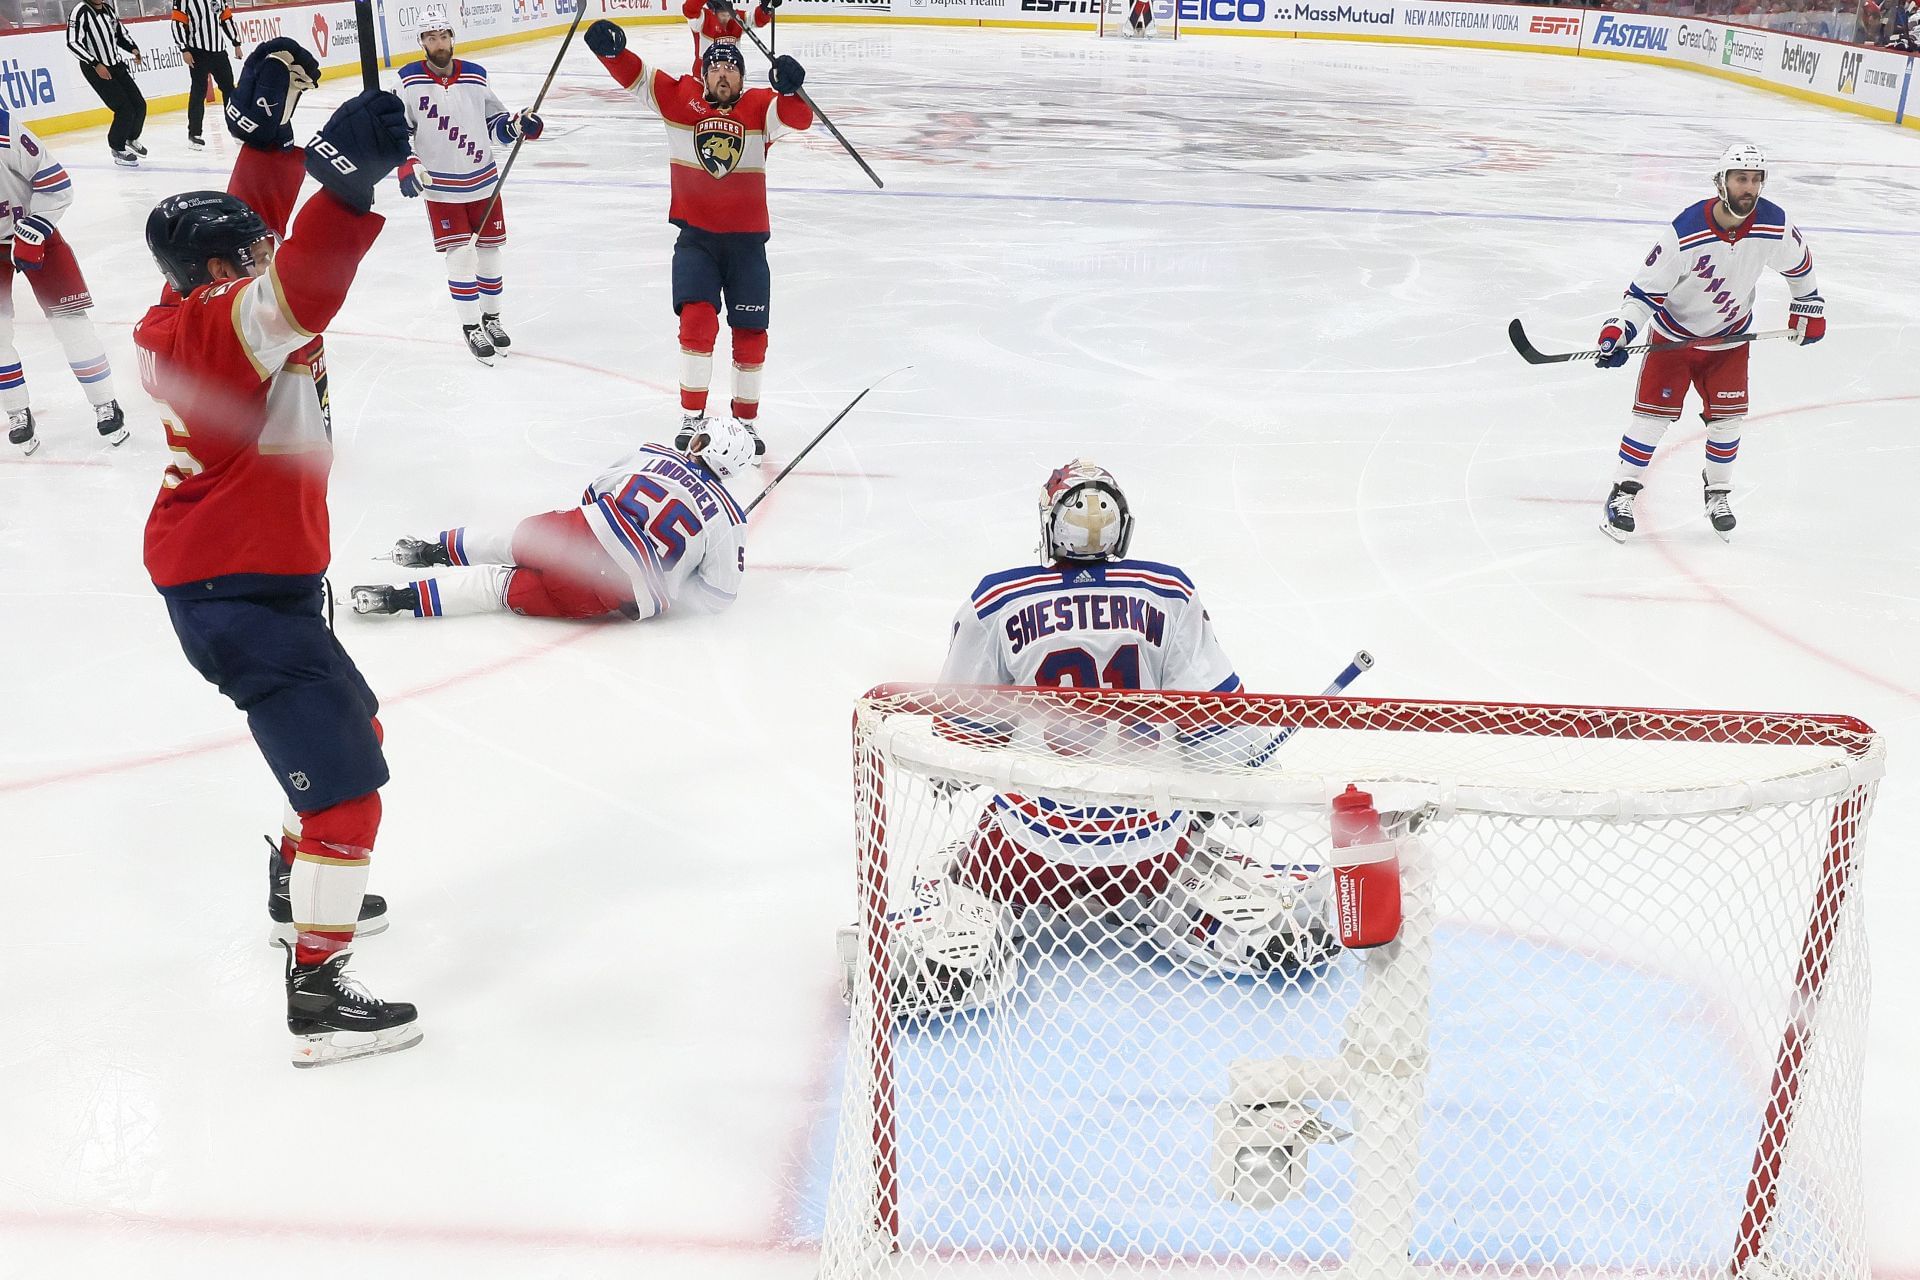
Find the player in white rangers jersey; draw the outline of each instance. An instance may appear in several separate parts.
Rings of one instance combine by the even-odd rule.
[[[72,248],[54,225],[72,201],[72,184],[67,172],[38,138],[0,104],[0,404],[9,418],[8,440],[30,456],[40,445],[19,352],[14,345],[13,278],[16,269],[26,274],[34,294],[94,410],[98,434],[116,447],[129,437],[115,396],[105,349],[87,313],[93,302]]]
[[[617,615],[640,621],[683,607],[716,612],[734,602],[744,572],[746,519],[722,481],[753,464],[752,435],[731,419],[716,419],[683,450],[649,443],[612,466],[587,487],[579,506],[529,517],[508,528],[461,527],[443,531],[433,540],[401,538],[391,557],[406,567],[473,567],[472,573],[427,578],[401,586],[354,586],[349,594],[356,612],[427,617],[502,611],[537,617],[590,618]]]
[[[506,237],[504,201],[493,201],[491,215],[486,212],[500,177],[491,146],[539,139],[545,125],[530,109],[511,114],[490,87],[484,66],[454,57],[454,32],[446,9],[437,3],[423,9],[417,28],[425,57],[401,67],[399,95],[407,110],[415,150],[397,173],[403,196],[416,197],[424,192],[436,250],[444,254],[449,288],[470,353],[488,366],[512,344],[502,324],[503,281],[502,252]]]
[[[1766,175],[1765,155],[1751,143],[1737,143],[1724,150],[1715,173],[1716,197],[1689,207],[1664,230],[1626,292],[1619,314],[1605,322],[1598,339],[1601,367],[1621,367],[1637,333],[1648,329],[1656,342],[1743,335],[1751,330],[1758,281],[1769,268],[1787,277],[1793,293],[1789,319],[1793,342],[1808,346],[1825,336],[1824,304],[1814,279],[1811,255],[1800,232],[1778,206],[1760,196]],[[1748,343],[1649,351],[1642,363],[1630,429],[1621,438],[1615,480],[1606,504],[1602,532],[1622,543],[1636,528],[1634,509],[1644,473],[1666,431],[1680,417],[1689,385],[1700,395],[1707,436],[1703,483],[1706,514],[1717,533],[1729,539],[1736,522],[1730,508],[1731,478],[1740,440],[1739,422],[1748,412]]]
[[[1110,805],[1075,805],[982,789],[983,802],[971,836],[954,850],[946,874],[917,882],[915,908],[890,916],[899,1009],[926,1012],[977,1006],[998,997],[1007,939],[1021,913],[1032,908],[1107,911],[1145,900],[1152,930],[1172,957],[1204,973],[1256,975],[1318,963],[1333,950],[1323,919],[1325,876],[1316,868],[1266,865],[1250,860],[1210,834],[1206,814]],[[1188,575],[1172,565],[1126,557],[1134,520],[1116,479],[1102,468],[1077,460],[1051,473],[1040,501],[1043,562],[987,575],[958,612],[941,678],[942,684],[1238,692],[1242,687]],[[1247,766],[1272,742],[1269,732],[1238,729],[1181,735],[1177,747],[1196,766]],[[980,718],[942,717],[934,731],[949,740],[993,748],[1023,731],[983,710]],[[1048,744],[1070,756],[1084,750],[1084,724],[1043,731]]]

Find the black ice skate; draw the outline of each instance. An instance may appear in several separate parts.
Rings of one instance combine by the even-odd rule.
[[[694,435],[706,429],[706,420],[704,412],[683,412],[682,423],[674,438],[673,444],[675,449],[684,452],[689,451]]]
[[[142,144],[136,140],[130,140],[125,144],[126,148],[132,152],[137,156],[144,159],[148,154],[148,149]]]
[[[200,135],[190,133],[187,140],[189,148],[193,150],[204,150],[206,146],[205,138]]]
[[[509,336],[504,329],[498,313],[483,313],[481,324],[486,337],[498,353],[503,355],[507,353],[512,344]]]
[[[129,433],[125,425],[124,413],[116,400],[111,400],[103,404],[95,406],[97,431],[109,445],[117,447],[128,439]]]
[[[293,921],[289,887],[291,868],[281,856],[279,847],[272,837],[265,837],[270,850],[268,911],[272,925],[268,939],[269,945],[291,945],[296,939],[297,933]],[[383,897],[373,894],[364,894],[356,927],[355,940],[372,936],[387,930],[386,903]]]
[[[470,353],[483,364],[491,367],[497,351],[480,324],[462,325],[463,333]]]
[[[1624,543],[1636,528],[1634,509],[1637,496],[1642,490],[1643,484],[1637,481],[1621,481],[1614,484],[1604,508],[1606,520],[1599,528],[1617,543]]]
[[[412,568],[448,567],[452,564],[446,547],[443,543],[403,537],[398,540],[387,557],[400,566]]]
[[[766,445],[758,433],[754,422],[746,419],[736,419],[754,441],[754,448],[755,466],[766,453]]]
[[[343,972],[351,953],[343,950],[322,964],[304,965],[294,962],[294,948],[287,947],[287,1027],[294,1037],[292,1064],[304,1069],[404,1050],[418,1044],[424,1036],[416,1021],[417,1009],[410,1003],[380,1001]]]
[[[18,447],[27,455],[32,455],[41,445],[35,431],[35,420],[29,407],[9,412],[9,424],[8,439],[10,443]]]
[[[418,589],[413,583],[401,586],[375,584],[353,586],[350,590],[350,601],[355,612],[362,615],[377,614],[417,613]]]
[[[1731,542],[1731,533],[1738,524],[1729,504],[1731,485],[1725,482],[1717,485],[1709,481],[1702,471],[1704,510],[1717,534],[1725,541]]]

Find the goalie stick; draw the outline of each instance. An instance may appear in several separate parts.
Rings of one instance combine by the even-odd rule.
[[[750,516],[752,512],[847,415],[875,388],[896,374],[914,367],[910,365],[891,371],[861,391],[801,449],[743,509],[743,513]]]
[[[547,76],[531,107],[526,109],[527,114],[537,114],[556,77],[562,61],[588,5],[580,3]],[[470,244],[477,244],[481,233],[499,200],[501,193],[514,165],[525,139],[524,134],[516,139],[489,200],[471,236]]]
[[[1323,692],[1322,696],[1335,696],[1343,693],[1360,674],[1372,668],[1376,661],[1369,651],[1363,649],[1356,652],[1349,664],[1340,672]],[[1279,748],[1297,732],[1298,726],[1289,726],[1279,730],[1268,744],[1247,761],[1247,768],[1260,768],[1270,761]]]
[[[835,139],[878,188],[884,189],[884,183],[802,86],[794,94],[805,102]],[[767,45],[759,38],[750,21],[739,16],[731,0],[706,0],[706,7],[717,16],[737,22],[746,36],[769,61],[773,61],[774,55]]]
[[[1707,346],[1723,346],[1791,336],[1795,330],[1782,329],[1719,337],[1692,339],[1679,342],[1649,342],[1615,348],[1614,353],[1638,354],[1654,350],[1675,350]],[[1544,353],[1535,348],[1528,339],[1521,320],[1516,318],[1510,322],[1508,333],[1511,343],[1524,360],[1534,365],[1578,361],[1597,361],[1603,354],[1596,347],[1563,353]]]

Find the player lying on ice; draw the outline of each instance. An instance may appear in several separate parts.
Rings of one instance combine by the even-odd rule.
[[[471,567],[471,572],[422,579],[406,585],[354,585],[349,596],[356,613],[430,617],[504,611],[530,616],[582,619],[619,615],[634,620],[656,617],[683,605],[719,610],[733,603],[744,569],[745,516],[722,482],[753,463],[755,443],[751,433],[730,418],[709,419],[683,449],[649,443],[612,466],[588,487],[579,506],[532,516],[509,528],[462,527],[443,531],[433,540],[401,538],[390,555],[406,568]]]
[[[979,804],[971,834],[947,847],[945,868],[915,881],[914,906],[886,917],[896,1012],[940,1013],[992,1004],[1012,982],[1013,944],[1033,908],[1067,913],[1084,939],[1124,931],[1203,976],[1261,976],[1317,967],[1339,949],[1327,926],[1327,873],[1319,866],[1267,862],[1236,849],[1259,819],[1109,805],[1076,805],[942,782],[949,804]],[[1126,558],[1134,521],[1116,479],[1101,467],[1077,460],[1051,473],[1040,499],[1043,562],[987,575],[958,612],[940,682],[944,684],[1239,692],[1242,683],[1219,645],[1190,577],[1173,565]],[[1232,728],[1181,735],[1178,749],[1197,768],[1251,768],[1271,753],[1272,730]],[[991,749],[1012,742],[1021,727],[996,719],[992,694],[982,694],[980,718],[943,717],[934,726],[941,738]],[[1066,755],[1085,754],[1110,727],[1105,721],[1049,728],[1047,746]],[[841,931],[843,964],[855,964],[851,931]]]

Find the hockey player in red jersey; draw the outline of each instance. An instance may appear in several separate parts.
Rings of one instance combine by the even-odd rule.
[[[682,448],[703,427],[721,304],[727,307],[733,362],[732,414],[755,435],[769,319],[770,278],[765,249],[769,237],[765,169],[768,149],[783,136],[811,128],[815,114],[798,95],[806,75],[800,62],[784,54],[774,60],[770,74],[772,89],[743,90],[745,65],[737,45],[723,41],[709,45],[703,57],[703,78],[675,77],[647,65],[626,47],[625,33],[614,23],[602,19],[590,25],[584,40],[615,80],[656,112],[668,128],[671,192],[669,221],[680,229],[672,261],[672,301],[679,323],[683,423],[675,445]]]
[[[694,56],[692,74],[697,77],[703,75],[702,59],[705,51],[713,42],[722,40],[738,42],[745,30],[738,12],[731,12],[724,16],[710,9],[705,0],[685,0],[682,10],[693,36]],[[774,11],[783,0],[760,0],[750,18],[755,29],[766,27],[772,20]]]
[[[409,1048],[421,1038],[413,1005],[374,999],[343,973],[357,928],[384,906],[363,893],[381,811],[379,789],[387,780],[374,695],[326,623],[322,576],[330,561],[327,491],[332,449],[323,339],[383,221],[371,211],[374,186],[408,154],[405,109],[391,93],[368,90],[339,107],[304,152],[293,144],[290,116],[300,93],[319,78],[319,64],[296,42],[276,37],[249,57],[228,111],[229,128],[242,143],[227,192],[197,191],[166,198],[148,216],[146,239],[167,282],[160,300],[135,327],[145,387],[161,413],[172,456],[145,529],[145,563],[190,663],[237,706],[300,822],[292,867],[270,863],[273,899],[284,895],[295,936],[287,961],[288,1024],[298,1067]],[[303,171],[322,186],[293,216]]]

